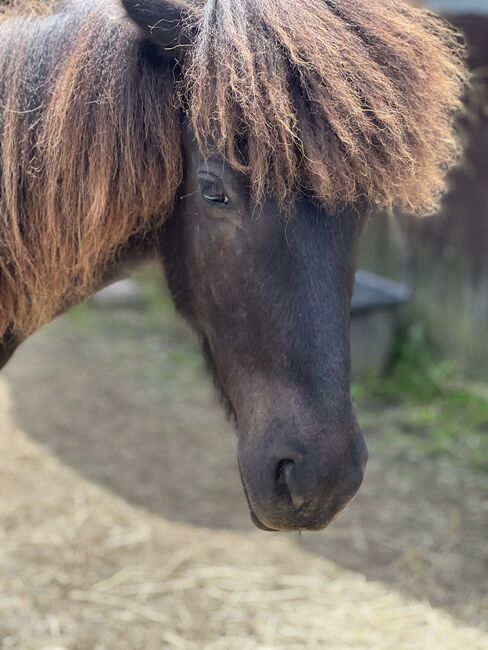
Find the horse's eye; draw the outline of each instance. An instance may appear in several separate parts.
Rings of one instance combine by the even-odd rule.
[[[202,181],[201,186],[201,191],[203,198],[207,201],[211,203],[224,205],[228,205],[229,201],[228,197],[219,185],[214,182],[210,181]]]

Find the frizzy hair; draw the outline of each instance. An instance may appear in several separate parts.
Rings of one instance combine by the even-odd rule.
[[[86,9],[67,15],[60,14],[38,18],[12,18],[0,25],[0,217],[0,338],[6,330],[20,338],[30,334],[66,308],[93,293],[122,248],[133,238],[154,231],[171,211],[181,176],[181,151],[179,113],[174,100],[174,85],[170,65],[166,71],[146,63],[144,51],[125,22],[113,18],[103,10],[92,10],[101,3],[84,2]]]
[[[453,118],[462,106],[462,95],[466,80],[464,48],[457,32],[438,16],[396,0],[212,0],[203,5],[196,1],[199,16],[186,27],[197,35],[188,56],[182,82],[182,93],[188,102],[195,132],[202,148],[210,141],[233,167],[247,173],[258,198],[269,192],[284,205],[303,188],[328,208],[363,200],[374,206],[389,209],[397,207],[416,214],[434,213],[445,190],[446,172],[459,158],[460,149]],[[239,145],[242,139],[247,143],[245,165]]]
[[[131,238],[155,231],[171,213],[182,172],[179,111],[187,112],[200,148],[221,154],[229,165],[247,175],[256,200],[271,194],[285,211],[303,191],[332,211],[340,204],[364,203],[389,209],[396,207],[419,214],[434,212],[445,189],[446,173],[460,155],[454,124],[466,79],[463,47],[456,32],[437,16],[392,0],[174,0],[184,11],[184,28],[188,43],[181,51],[179,80],[175,80],[173,63],[147,56],[149,45],[117,10],[118,3],[99,0],[74,2],[74,9],[39,18],[32,15],[46,4],[37,0],[12,0],[4,13],[0,6],[0,339],[7,331],[19,338],[25,337],[66,307],[93,293],[108,267]]]

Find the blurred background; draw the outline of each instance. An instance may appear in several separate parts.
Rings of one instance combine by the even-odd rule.
[[[197,343],[174,311],[159,269],[147,269],[132,280],[106,291],[39,332],[20,349],[0,378],[0,648],[26,650],[107,650],[319,648],[329,650],[475,650],[488,648],[488,501],[488,0],[433,0],[426,5],[444,13],[467,34],[473,80],[461,126],[468,145],[464,165],[451,176],[451,190],[439,215],[420,220],[379,216],[370,223],[362,249],[353,309],[354,400],[371,451],[366,480],[358,496],[328,531],[317,534],[265,534],[253,529],[240,483],[235,454],[235,439],[204,369]]]
[[[453,23],[465,34],[469,47],[472,75],[471,86],[467,99],[467,115],[459,126],[467,146],[464,163],[451,176],[451,190],[445,199],[441,213],[435,217],[421,220],[379,218],[372,223],[362,252],[361,263],[363,267],[393,278],[400,278],[412,287],[413,291],[409,314],[412,319],[420,319],[429,330],[435,342],[446,356],[454,359],[470,373],[475,373],[481,378],[488,379],[488,86],[488,2],[484,0],[432,0],[419,3],[434,10],[445,12]]]

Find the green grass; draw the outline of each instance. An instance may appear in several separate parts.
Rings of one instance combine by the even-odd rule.
[[[488,390],[469,383],[453,364],[441,359],[432,345],[424,327],[417,324],[412,326],[399,337],[392,354],[390,362],[384,372],[371,374],[355,384],[353,390],[354,396],[360,407],[374,413],[372,417],[380,427],[382,414],[390,407],[396,407],[394,419],[394,432],[401,436],[408,436],[408,443],[424,454],[439,456],[448,456],[477,469],[488,470]],[[369,425],[373,424],[370,414]]]
[[[365,396],[392,403],[398,403],[413,402],[419,404],[428,404],[434,400],[445,395],[449,385],[454,379],[457,373],[452,363],[440,359],[429,339],[425,329],[421,324],[414,324],[405,331],[400,332],[385,371],[381,373],[372,373],[364,378],[355,387],[356,397]]]

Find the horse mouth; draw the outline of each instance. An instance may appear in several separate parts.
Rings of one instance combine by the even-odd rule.
[[[266,532],[279,532],[278,529],[271,528],[265,525],[260,521],[255,512],[250,501],[240,462],[238,464],[241,478],[241,482],[243,487],[245,497],[249,508],[251,519],[254,525],[259,529]]]
[[[255,526],[259,529],[268,532],[279,532],[277,529],[271,528],[264,525],[258,518],[256,514],[250,505],[247,496],[246,490],[245,489],[246,496],[250,510],[251,519]]]

